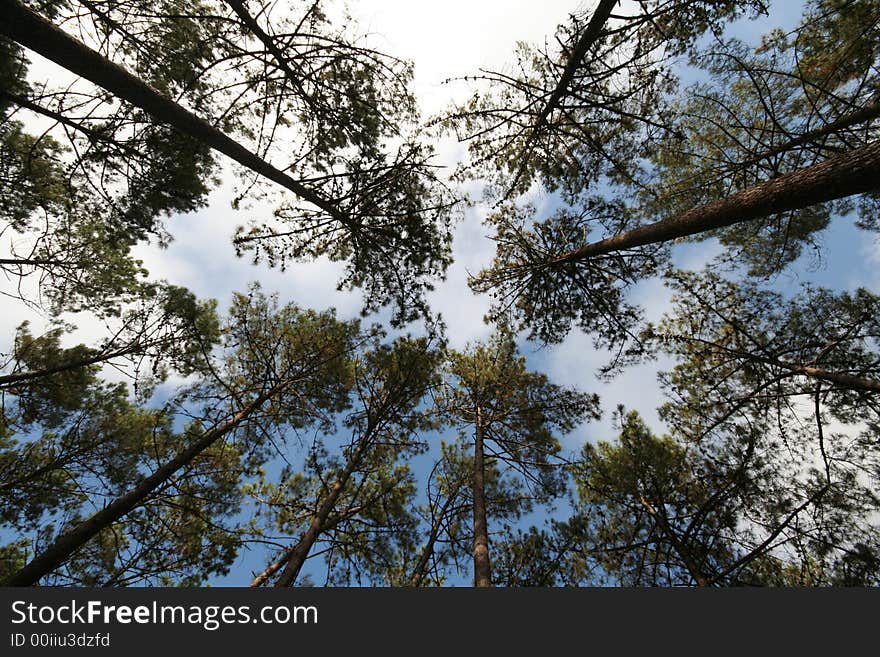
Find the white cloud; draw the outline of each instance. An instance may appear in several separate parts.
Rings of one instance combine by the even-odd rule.
[[[482,320],[489,309],[489,299],[487,295],[475,295],[467,285],[468,276],[475,274],[490,263],[494,252],[494,243],[487,238],[488,229],[481,224],[480,213],[472,210],[467,212],[464,220],[456,227],[453,246],[455,260],[448,270],[446,280],[438,284],[436,290],[430,294],[429,301],[433,311],[441,314],[447,327],[450,346],[462,349],[466,343],[485,338],[491,330]]]
[[[281,303],[294,302],[302,306],[323,309],[334,305],[342,317],[356,317],[362,304],[360,292],[338,292],[336,286],[344,271],[344,264],[331,262],[325,257],[309,263],[291,263],[284,272],[263,263],[254,265],[250,256],[236,257],[231,240],[237,226],[259,218],[261,212],[271,213],[271,209],[258,206],[249,210],[233,210],[230,204],[231,194],[229,188],[222,188],[211,195],[209,206],[196,212],[174,217],[166,226],[175,239],[167,249],[161,249],[151,244],[138,245],[134,256],[141,259],[153,278],[164,278],[174,284],[186,287],[201,297],[219,298],[222,310],[229,304],[233,292],[245,291],[250,282],[259,281],[266,293],[278,293]]]
[[[445,109],[456,93],[466,90],[466,84],[442,84],[449,77],[474,73],[481,67],[504,67],[517,40],[539,41],[552,32],[558,20],[571,10],[571,3],[556,0],[540,5],[523,1],[503,3],[478,3],[455,0],[440,4],[416,3],[399,0],[364,0],[351,8],[361,31],[369,33],[369,41],[386,52],[415,62],[415,91],[427,116]],[[255,216],[253,212],[231,210],[229,203],[231,193],[223,189],[212,195],[209,208],[171,220],[167,226],[175,240],[166,251],[145,245],[136,250],[153,276],[187,287],[200,296],[221,298],[221,308],[233,290],[242,290],[250,280],[259,280],[267,291],[278,291],[283,299],[318,308],[334,305],[343,317],[356,316],[362,299],[360,293],[340,293],[335,288],[344,266],[323,259],[313,263],[298,263],[281,272],[262,265],[254,267],[248,258],[235,259],[230,241],[234,228]],[[489,306],[487,297],[474,295],[467,286],[468,273],[475,273],[490,262],[495,245],[488,240],[478,212],[471,210],[456,228],[453,248],[455,261],[430,297],[432,308],[444,316],[454,346],[485,336],[489,330],[481,321]],[[450,168],[463,156],[465,147],[449,137],[436,143],[438,162]]]
[[[512,0],[505,2],[475,2],[471,0],[450,0],[440,3],[414,2],[410,0],[360,0],[351,7],[363,30],[372,33],[375,43],[390,54],[415,61],[415,90],[427,115],[439,112],[448,104],[451,94],[467,92],[466,85],[444,85],[443,81],[453,77],[476,74],[480,68],[501,68],[510,62],[513,49],[517,41],[541,42],[553,33],[557,24],[574,8],[571,0],[546,0],[540,3],[523,0]]]
[[[618,405],[623,405],[628,410],[637,410],[650,426],[661,432],[663,428],[656,409],[663,403],[663,396],[656,378],[658,367],[664,368],[670,365],[667,361],[653,362],[628,368],[609,381],[599,380],[596,372],[610,361],[610,352],[594,348],[591,338],[580,330],[574,330],[560,344],[539,349],[532,347],[529,357],[531,366],[547,374],[554,383],[599,395],[603,416],[600,421],[585,424],[564,439],[563,445],[566,450],[575,450],[586,441],[611,440],[617,436],[612,421],[613,413]],[[527,345],[524,350],[530,351]]]
[[[868,238],[864,240],[859,248],[864,261],[869,265],[864,271],[862,276],[852,276],[857,280],[851,281],[850,287],[856,287],[860,285],[866,286],[873,290],[880,289],[880,235],[873,233],[868,233]]]

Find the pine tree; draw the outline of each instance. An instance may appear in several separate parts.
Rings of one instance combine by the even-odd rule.
[[[487,344],[478,344],[463,352],[451,351],[449,358],[446,391],[440,398],[439,410],[458,431],[463,445],[468,445],[470,454],[462,455],[471,466],[466,480],[471,492],[474,587],[491,587],[491,572],[489,518],[503,508],[488,493],[494,488],[498,496],[511,500],[513,505],[506,513],[515,516],[528,510],[533,502],[546,502],[561,494],[564,487],[564,479],[558,454],[561,448],[557,436],[569,432],[586,419],[598,417],[598,398],[554,385],[545,376],[526,369],[524,357],[518,355],[512,333],[502,328]]]

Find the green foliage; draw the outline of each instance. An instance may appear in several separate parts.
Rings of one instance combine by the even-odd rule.
[[[323,213],[304,212],[300,205],[284,204],[274,212],[277,219],[274,223],[254,223],[247,229],[239,227],[234,237],[237,255],[252,254],[254,263],[264,262],[284,269],[292,262],[310,261],[323,256],[346,263],[345,275],[337,284],[338,289],[362,288],[364,296],[363,314],[375,312],[388,305],[392,307],[392,325],[399,326],[429,313],[424,294],[434,289],[434,282],[442,277],[451,260],[451,210],[454,203],[449,194],[434,177],[430,148],[417,143],[407,143],[392,157],[379,155],[372,161],[360,156],[340,163],[341,172],[334,174],[348,181],[352,187],[341,203],[347,218],[342,222],[327,218]]]
[[[606,204],[600,200],[592,200],[580,214],[574,215],[564,208],[547,220],[529,225],[529,216],[535,209],[507,207],[500,213],[507,215],[498,224],[494,239],[497,245],[493,264],[469,280],[473,291],[492,294],[493,300],[489,318],[497,322],[512,321],[521,329],[529,331],[529,337],[547,343],[560,343],[574,325],[592,335],[596,345],[618,351],[618,358],[627,350],[639,349],[629,344],[635,336],[633,330],[641,315],[640,309],[626,302],[625,293],[631,284],[655,271],[662,258],[646,252],[630,257],[616,255],[605,258],[595,258],[586,263],[557,263],[554,259],[582,244],[594,223],[617,223],[627,214],[624,206]]]
[[[684,436],[697,440],[717,429],[763,417],[788,417],[787,423],[797,424],[795,411],[779,403],[780,399],[812,398],[821,388],[821,403],[837,421],[847,424],[876,423],[878,415],[874,393],[840,382],[807,375],[800,368],[806,365],[833,374],[851,375],[863,379],[880,379],[877,363],[877,342],[880,332],[877,296],[864,289],[840,293],[808,287],[790,300],[749,283],[735,284],[708,272],[702,275],[676,272],[669,281],[674,291],[672,311],[656,326],[649,326],[644,333],[652,348],[675,356],[679,363],[661,379],[673,399],[662,411],[664,419]],[[870,444],[869,433],[865,434],[864,445]]]
[[[0,516],[3,522],[25,532],[50,524],[52,518],[76,517],[81,506],[87,503],[94,491],[103,491],[105,495],[118,494],[140,478],[139,466],[150,450],[170,429],[168,416],[161,411],[137,408],[128,400],[126,386],[102,384],[92,375],[85,384],[80,384],[75,408],[70,408],[70,397],[57,401],[68,408],[52,406],[53,398],[43,398],[45,414],[30,419],[30,425],[20,428],[9,423],[8,429],[16,429],[16,437],[6,441],[0,453]]]
[[[39,297],[23,299],[50,314],[49,329],[38,335],[21,323],[0,379],[0,529],[10,543],[0,547],[0,582],[17,572],[46,547],[159,472],[168,474],[39,580],[41,584],[201,586],[229,573],[244,547],[272,546],[274,577],[297,547],[326,563],[326,584],[443,585],[483,541],[481,507],[490,518],[492,581],[504,585],[876,585],[880,579],[878,530],[880,301],[868,289],[840,292],[808,287],[791,297],[721,277],[742,264],[751,278],[774,275],[814,246],[833,215],[858,210],[860,227],[876,227],[876,193],[696,234],[693,239],[717,238],[726,251],[702,274],[667,271],[674,306],[661,321],[641,327],[641,310],[626,299],[630,288],[665,267],[670,252],[660,243],[583,259],[572,256],[580,247],[713,202],[876,141],[880,4],[875,0],[810,0],[797,30],[770,32],[756,50],[723,35],[729,22],[766,11],[764,1],[617,4],[580,62],[571,59],[593,16],[578,12],[558,28],[554,47],[517,46],[513,68],[479,74],[480,90],[437,123],[469,142],[470,158],[452,179],[484,179],[497,257],[470,285],[495,297],[489,318],[501,326],[487,342],[449,351],[429,338],[398,337],[264,294],[257,285],[237,295],[222,322],[215,304],[168,282],[151,280],[131,250],[146,239],[167,245],[166,220],[201,209],[220,180],[210,141],[169,127],[87,82],[36,81],[23,49],[0,38],[0,213],[11,254],[0,265],[14,285],[36,278]],[[419,131],[412,65],[370,49],[320,1],[100,0],[26,3],[295,180],[310,202],[274,188],[253,171],[239,172],[236,206],[268,202],[277,210],[236,230],[235,250],[274,267],[324,257],[346,265],[339,289],[362,289],[365,315],[389,306],[394,327],[430,314],[425,297],[450,263],[453,196],[436,174],[429,137]],[[604,372],[662,354],[676,361],[659,379],[669,399],[659,411],[670,433],[659,437],[635,414],[619,410],[617,440],[585,444],[574,464],[564,458],[560,437],[599,415],[599,398],[557,385],[525,366],[513,330],[546,343],[560,342],[576,326],[613,355]],[[110,331],[96,346],[69,344],[65,312],[92,312]],[[525,529],[526,515],[563,498],[574,494],[572,517]],[[705,79],[683,90],[675,77],[686,57]],[[110,363],[133,377],[133,386],[102,380]],[[426,438],[449,431],[431,453]],[[435,467],[419,480],[428,452]]]
[[[56,141],[48,137],[36,138],[24,132],[22,123],[6,119],[0,126],[0,210],[5,221],[18,231],[25,227],[32,214],[40,210],[50,212],[63,203],[67,187],[62,168],[58,162],[62,149]]]
[[[564,492],[566,482],[560,452],[559,436],[570,432],[585,421],[599,417],[598,397],[552,384],[545,375],[527,370],[524,357],[518,354],[513,334],[503,326],[486,343],[472,345],[465,351],[449,351],[444,385],[436,396],[437,410],[445,424],[458,431],[458,442],[443,449],[440,471],[434,475],[439,493],[470,489],[472,507],[484,506],[489,523],[518,518],[532,510],[534,503],[549,503]],[[473,537],[458,520],[445,526],[449,554],[439,551],[439,561],[458,560],[459,556],[472,550],[463,537]],[[484,459],[482,467],[483,491],[477,489],[473,446],[481,443]],[[461,508],[451,516],[461,518]]]
[[[132,512],[105,528],[43,581],[87,585],[167,584],[197,585],[230,567],[247,535],[237,516],[243,500],[243,483],[257,475],[274,452],[274,437],[329,421],[329,417],[349,406],[349,393],[355,382],[350,352],[364,339],[355,322],[338,322],[332,314],[303,311],[292,305],[282,307],[253,288],[250,295],[237,295],[222,331],[212,303],[199,303],[187,290],[168,286],[155,288],[150,311],[125,317],[125,328],[139,336],[153,322],[171,343],[159,350],[168,365],[195,378],[158,409],[135,405],[126,386],[103,384],[96,376],[97,366],[82,366],[79,360],[92,352],[81,346],[65,350],[59,345],[63,327],[36,339],[22,326],[17,357],[29,370],[67,358],[79,366],[18,383],[7,390],[7,411],[21,409],[5,423],[6,434],[0,447],[0,521],[23,535],[32,535],[37,552],[63,532],[87,519],[94,511],[134,489],[144,479],[240,411],[259,392],[275,390],[261,408],[231,425],[231,430],[181,464],[169,480],[140,499]],[[175,317],[184,329],[174,328]]]
[[[598,397],[552,384],[545,375],[526,369],[525,357],[518,354],[513,334],[503,326],[486,344],[476,344],[463,352],[451,351],[449,356],[448,381],[445,391],[438,399],[439,408],[453,427],[458,428],[461,440],[469,442],[479,414],[484,438],[495,447],[492,457],[517,471],[536,486],[535,491],[539,496],[559,494],[559,469],[552,465],[560,449],[558,436],[570,432],[586,420],[598,418]]]
[[[700,35],[744,14],[752,15],[765,9],[765,2],[731,2],[641,3],[636,7],[615,11],[578,65],[574,77],[543,121],[539,120],[555,92],[573,51],[592,19],[592,12],[574,13],[558,28],[553,49],[518,44],[513,67],[503,72],[483,71],[472,79],[483,84],[469,101],[452,109],[442,122],[470,145],[471,164],[459,173],[464,177],[474,174],[494,182],[503,198],[527,192],[534,181],[550,192],[559,191],[570,202],[605,178],[629,184],[640,171],[639,160],[647,155],[655,138],[669,130],[665,96],[675,89],[673,75],[659,64],[685,51]]]
[[[425,445],[418,440],[419,433],[434,427],[435,421],[422,407],[424,397],[436,382],[440,353],[425,339],[400,338],[389,344],[380,343],[378,336],[369,340],[362,350],[352,356],[351,409],[336,426],[326,426],[323,432],[340,431],[344,437],[340,446],[331,447],[338,439],[328,437],[310,447],[303,472],[294,472],[285,467],[277,486],[263,479],[247,490],[259,501],[258,514],[262,513],[286,535],[301,537],[314,525],[327,563],[329,581],[336,584],[384,583],[395,568],[399,554],[414,550],[415,519],[412,513],[415,481],[408,465],[399,461],[425,451]]]
[[[59,425],[65,416],[82,408],[89,388],[97,382],[95,367],[74,367],[50,376],[42,377],[12,390],[12,394],[18,397],[18,408],[12,422],[27,425],[39,420],[49,428]],[[61,337],[69,327],[59,326],[40,336],[32,336],[27,321],[17,328],[13,350],[17,369],[36,371],[78,363],[91,354],[83,344],[67,349],[61,347]]]
[[[332,426],[332,414],[347,409],[354,375],[350,356],[362,338],[357,321],[338,321],[333,310],[321,312],[301,308],[294,304],[278,305],[277,295],[267,296],[254,284],[247,294],[236,293],[222,330],[225,376],[221,382],[205,381],[205,393],[197,389],[196,394],[225,400],[233,390],[236,403],[278,384],[282,384],[282,394],[273,396],[263,408],[262,414],[293,428],[303,428],[316,422],[323,427]]]
[[[692,85],[674,106],[672,129],[664,136],[652,157],[657,174],[641,192],[641,211],[649,221],[672,216],[865,144],[876,138],[877,116],[848,125],[838,122],[876,101],[878,49],[876,35],[880,6],[873,0],[854,2],[818,1],[809,3],[800,26],[793,33],[771,32],[755,52],[738,40],[720,41],[693,55],[691,60],[709,73],[709,82]],[[769,276],[801,256],[804,246],[819,247],[815,234],[828,226],[832,212],[844,213],[852,204],[836,202],[770,216],[739,226],[702,233],[697,239],[716,237],[728,248],[726,259],[739,261],[745,259],[753,276]]]
[[[574,472],[578,488],[580,514],[559,529],[559,535],[580,545],[576,554],[586,556],[623,585],[815,585],[840,583],[840,577],[831,573],[842,568],[860,572],[861,584],[876,583],[877,571],[869,569],[878,549],[873,518],[878,498],[862,486],[845,466],[832,465],[825,480],[817,473],[798,474],[803,462],[795,454],[789,462],[758,427],[735,429],[713,443],[694,444],[652,434],[636,414],[621,415],[621,433],[618,442],[586,445]]]
[[[611,347],[617,359],[628,359],[643,350],[631,331],[639,313],[626,302],[626,291],[637,282],[655,275],[668,255],[662,241],[590,257],[570,257],[577,249],[658,221],[678,219],[690,210],[729,199],[736,193],[869,144],[877,138],[877,2],[842,2],[818,0],[807,4],[801,25],[789,34],[771,32],[756,50],[723,35],[726,22],[766,11],[765,3],[642,3],[628,10],[616,9],[581,61],[571,62],[571,55],[594,16],[573,16],[557,35],[558,49],[543,51],[520,44],[512,70],[484,72],[472,80],[482,85],[470,101],[450,111],[441,123],[470,145],[471,161],[460,168],[458,178],[489,180],[487,200],[496,202],[488,223],[495,229],[496,253],[494,263],[471,279],[472,289],[495,296],[491,318],[501,321],[509,312],[512,321],[543,342],[559,342],[574,326],[592,334],[598,346]],[[870,194],[757,218],[728,227],[704,227],[690,240],[717,238],[726,249],[717,264],[746,268],[749,275],[764,277],[778,273],[809,250],[820,252],[819,235],[834,215],[858,209],[860,227],[875,225],[876,201]],[[678,84],[675,74],[685,55],[705,80],[684,88]],[[551,194],[544,211],[526,202],[535,194]]]

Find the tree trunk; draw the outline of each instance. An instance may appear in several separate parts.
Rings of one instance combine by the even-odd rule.
[[[718,346],[719,350],[730,355],[765,364],[782,368],[793,373],[836,384],[845,389],[856,390],[873,393],[880,393],[880,380],[858,376],[842,372],[837,372],[799,363],[794,363],[774,358],[739,350],[726,348]]]
[[[775,361],[776,364],[795,373],[837,384],[844,388],[855,390],[862,390],[868,392],[880,393],[880,381],[838,372],[830,371],[810,366],[794,364],[783,361]]]
[[[325,522],[320,531],[324,533],[335,527],[340,523],[361,513],[386,496],[399,484],[399,480],[395,480],[384,489],[362,504],[347,508],[343,513],[337,515]],[[282,556],[254,578],[249,585],[250,588],[261,587],[273,575],[287,563],[298,544],[295,544],[283,552]]]
[[[662,507],[660,511],[656,509],[647,501],[643,495],[639,495],[639,500],[642,505],[658,524],[663,534],[667,537],[676,553],[678,554],[689,573],[694,579],[698,587],[709,587],[711,583],[694,559],[689,549],[680,541],[675,533],[669,525]]]
[[[258,409],[272,396],[281,390],[286,383],[282,382],[262,393],[224,424],[208,431],[192,445],[129,491],[87,519],[56,538],[54,542],[19,571],[2,583],[6,586],[27,586],[36,584],[40,579],[65,562],[79,549],[95,536],[141,504],[158,488],[210,446],[233,430]]]
[[[26,266],[49,266],[63,264],[63,261],[55,259],[31,258],[0,258],[0,266],[17,266],[21,267]]]
[[[880,189],[880,141],[875,141],[865,146],[741,191],[730,196],[687,211],[681,215],[643,226],[619,235],[596,242],[551,259],[548,264],[552,266],[579,261],[617,251],[673,240],[787,211],[795,210],[865,192]]]
[[[473,472],[473,494],[474,570],[474,587],[491,587],[491,570],[490,565],[484,482],[485,469],[484,464],[484,438],[482,422],[482,411],[478,406],[476,415],[475,442]]]
[[[368,430],[358,441],[348,460],[345,468],[332,485],[326,497],[322,500],[316,513],[312,518],[308,529],[288,555],[277,563],[277,567],[271,572],[272,566],[264,572],[267,577],[258,583],[257,580],[263,577],[262,573],[250,586],[258,586],[284,565],[284,570],[275,584],[276,587],[288,587],[292,585],[298,576],[311,550],[326,526],[329,518],[351,476],[359,464],[362,456],[372,435],[372,431]]]
[[[563,98],[585,56],[601,35],[605,24],[618,0],[600,0],[586,28],[579,38],[553,91],[532,125],[523,151],[525,155],[524,162],[528,157],[530,148],[547,122],[552,112]],[[514,189],[518,183],[524,169],[524,165],[519,168],[509,189]]]
[[[599,4],[595,10],[586,29],[579,38],[568,60],[561,76],[551,95],[532,127],[532,139],[536,135],[547,121],[552,112],[562,99],[587,53],[600,37],[605,24],[618,0],[600,0]]]
[[[168,124],[185,134],[224,154],[258,174],[284,187],[343,223],[347,223],[345,216],[329,201],[264,160],[210,124],[189,111],[116,64],[86,46],[16,0],[0,0],[0,33],[47,58],[62,67],[92,82],[144,111],[155,119]]]
[[[454,493],[448,496],[436,518],[432,525],[428,538],[425,545],[422,549],[409,581],[410,586],[415,587],[420,587],[425,577],[433,550],[440,533],[441,526],[453,502],[457,498],[458,492],[458,488]]]

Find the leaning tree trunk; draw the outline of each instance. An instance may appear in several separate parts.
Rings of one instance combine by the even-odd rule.
[[[430,560],[434,552],[434,547],[439,537],[443,522],[452,504],[457,498],[459,489],[457,488],[446,499],[437,516],[432,524],[427,541],[420,552],[419,557],[410,577],[409,581],[409,585],[413,587],[420,587],[427,573]]]
[[[743,190],[730,196],[687,211],[680,215],[644,226],[582,247],[550,259],[548,264],[552,266],[579,261],[617,251],[673,240],[783,212],[801,209],[821,203],[880,189],[880,141],[875,141],[862,147]]]
[[[72,37],[16,0],[0,0],[0,33],[54,62],[63,68],[92,82],[142,110],[157,120],[170,125],[186,135],[224,154],[258,174],[284,187],[303,199],[320,208],[339,221],[346,223],[345,215],[333,204],[316,192],[270,164],[206,121],[198,117],[124,69]]]
[[[484,430],[482,423],[482,412],[478,406],[476,415],[475,440],[473,471],[473,494],[474,570],[474,587],[491,587],[491,570],[490,566],[486,508],[485,487]]]
[[[329,518],[349,480],[359,464],[372,435],[372,431],[367,431],[358,441],[344,469],[336,479],[310,522],[309,528],[292,550],[282,559],[262,573],[252,582],[250,586],[259,586],[283,566],[284,570],[276,582],[275,587],[289,587],[295,582],[311,550],[326,526]]]
[[[36,584],[40,579],[68,560],[93,537],[145,502],[153,492],[213,444],[236,428],[284,386],[286,382],[281,382],[262,393],[224,424],[210,430],[176,457],[162,466],[136,486],[87,519],[62,534],[50,545],[20,570],[2,583],[7,586],[27,586]]]
[[[530,127],[523,151],[528,158],[528,152],[539,136],[541,131],[547,124],[549,117],[562,100],[589,50],[599,39],[615,5],[619,0],[600,0],[586,28],[577,41],[568,59],[557,83],[535,120]],[[509,186],[511,190],[516,187],[525,167],[525,158],[515,174],[513,183]]]

